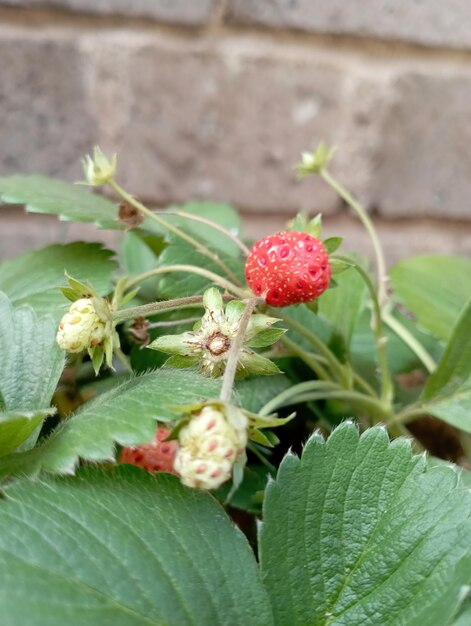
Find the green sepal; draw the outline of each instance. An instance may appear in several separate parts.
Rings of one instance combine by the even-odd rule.
[[[237,323],[241,318],[244,312],[247,304],[239,300],[232,300],[227,303],[225,313],[227,320],[231,325]]]
[[[224,316],[224,305],[223,300],[221,294],[218,289],[213,287],[206,290],[203,295],[203,304],[206,310],[203,317],[211,316],[214,322],[218,323],[223,320]]]
[[[244,453],[238,455],[233,466],[232,471],[232,485],[226,497],[224,504],[229,504],[231,499],[237,490],[240,486],[243,480],[244,474],[244,469],[247,463],[247,456],[244,451]]]
[[[284,418],[278,418],[275,414],[267,416],[262,416],[250,413],[247,413],[249,418],[249,429],[269,428],[273,428],[284,425],[292,420],[296,415],[296,413],[293,413],[288,416]]]
[[[313,219],[311,219],[304,230],[304,232],[317,239],[320,239],[322,231],[322,213],[318,213]]]
[[[132,290],[122,297],[121,301],[120,302],[120,306],[122,306],[128,303],[135,298],[135,296],[139,293],[140,289],[141,288],[137,288],[133,290]]]
[[[172,430],[165,440],[166,442],[169,441],[173,441],[178,440],[181,431],[189,422],[191,418],[190,419],[190,416],[180,419],[176,425]]]
[[[308,222],[308,217],[306,212],[299,212],[294,219],[288,221],[286,225],[288,230],[295,232],[304,232],[307,226]]]
[[[328,289],[334,289],[338,287],[339,286],[338,282],[334,279],[331,278],[330,283],[329,281]]]
[[[329,255],[333,254],[341,245],[343,241],[343,237],[331,237],[326,239],[322,242],[326,250]]]
[[[250,320],[248,326],[245,337],[244,344],[249,345],[247,340],[251,340],[253,338],[259,333],[264,331],[270,328],[274,324],[280,321],[280,319],[262,314],[256,314],[252,315]]]
[[[259,354],[248,350],[245,350],[241,352],[239,359],[239,363],[241,367],[238,373],[242,377],[249,374],[260,375],[273,375],[282,373],[275,363]]]
[[[105,355],[105,351],[103,345],[99,345],[88,349],[88,353],[91,359],[94,370],[97,377],[98,375],[103,363]]]
[[[102,322],[106,323],[112,321],[112,316],[110,307],[108,301],[103,298],[96,296],[92,296],[92,302],[93,306],[98,316]]]
[[[245,345],[254,348],[261,348],[270,346],[277,342],[287,331],[287,329],[277,328],[271,328],[257,333],[253,338],[245,342],[244,341]]]
[[[126,294],[124,294],[128,281],[128,277],[123,277],[118,280],[115,288],[112,299],[111,304],[114,311],[126,304],[130,301],[136,296],[140,289],[139,287],[132,290]]]
[[[331,270],[333,275],[340,273],[352,267],[354,267],[354,264],[349,262],[342,259],[340,259],[333,257],[335,258],[330,258],[330,264]]]
[[[248,435],[248,439],[265,447],[270,448],[274,446],[268,438],[266,434],[257,429],[252,429],[254,430],[249,430]]]
[[[307,308],[312,312],[316,314],[318,313],[318,307],[319,309],[318,300],[319,299],[315,299],[308,302],[304,303]]]
[[[170,357],[164,362],[163,367],[169,367],[177,369],[182,369],[194,366],[199,363],[199,359],[195,357],[191,357],[179,355],[180,354],[175,354]]]
[[[193,348],[188,345],[188,341],[195,338],[193,332],[186,332],[175,335],[164,335],[157,338],[145,347],[162,352],[169,354],[173,354],[188,357],[192,356]]]
[[[69,287],[61,287],[60,290],[62,293],[69,301],[74,302],[78,299],[76,291],[73,288]]]
[[[113,337],[108,336],[105,338],[103,343],[105,355],[105,362],[108,368],[114,370],[113,363],[113,347],[119,347],[119,338],[116,332]]]
[[[61,288],[61,290],[65,297],[73,302],[82,298],[91,297],[96,297],[97,295],[93,288],[89,285],[85,285],[85,284],[75,279],[69,275],[65,271],[65,275],[67,279],[68,286]]]

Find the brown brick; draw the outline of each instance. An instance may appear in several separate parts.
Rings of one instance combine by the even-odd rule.
[[[408,41],[419,44],[456,48],[471,47],[471,7],[468,0],[430,0],[424,1],[416,0],[336,0],[229,0],[228,18],[232,21],[247,24],[261,24],[268,27],[292,29],[308,32],[340,35],[365,36]]]
[[[431,73],[416,71],[400,72],[392,83],[390,97],[384,101],[384,109],[377,118],[378,143],[374,181],[371,191],[371,203],[379,208],[382,214],[390,217],[433,216],[471,219],[471,120],[469,109],[471,98],[471,73],[467,71],[446,72],[442,69]]]
[[[133,52],[126,49],[126,42],[116,38],[101,48],[99,76],[110,77],[110,65],[120,66],[119,80],[97,81],[102,87],[100,99],[108,112],[102,119],[102,136],[107,149],[119,152],[120,174],[133,193],[158,203],[196,198],[223,199],[254,210],[295,211],[301,207],[310,210],[330,210],[339,204],[337,200],[320,180],[298,182],[293,169],[302,151],[324,139],[343,148],[350,136],[351,109],[349,99],[351,74],[329,61],[320,59],[315,51],[284,50],[231,40],[224,43],[205,45],[189,41],[160,39],[147,44],[137,44]],[[361,145],[354,161],[362,166]],[[111,113],[112,105],[118,113],[119,121]],[[116,60],[126,53],[127,63]]]
[[[0,143],[0,171],[2,175],[17,173],[40,173],[59,176],[77,180],[81,175],[80,159],[96,141],[97,129],[87,91],[86,70],[87,65],[77,43],[63,38],[49,40],[37,37],[29,31],[1,30],[0,36],[1,79],[0,84],[0,116],[2,129]]]
[[[169,23],[176,23],[194,26],[204,24],[210,19],[213,6],[215,0],[0,0],[0,5],[23,7],[46,7],[57,8],[73,12],[94,14],[106,16],[125,16],[139,18],[149,18]]]

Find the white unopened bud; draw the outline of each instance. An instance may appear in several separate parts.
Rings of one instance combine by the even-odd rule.
[[[76,353],[98,345],[104,340],[106,333],[106,325],[100,318],[95,309],[91,298],[83,298],[74,302],[67,313],[63,317],[60,323],[56,339],[59,347],[72,353]]]
[[[232,406],[229,413],[211,406],[206,406],[179,432],[179,442],[180,446],[175,459],[174,468],[180,475],[182,483],[188,486],[209,489],[217,488],[231,477],[232,468],[238,456],[244,452],[247,442],[247,431],[248,421],[244,412]]]
[[[110,160],[97,145],[94,149],[93,158],[88,154],[83,161],[84,174],[88,183],[93,186],[99,186],[107,183],[114,178],[116,170],[116,155],[113,155]]]

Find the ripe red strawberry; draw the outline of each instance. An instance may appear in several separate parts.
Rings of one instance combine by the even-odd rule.
[[[126,447],[122,449],[118,462],[137,466],[150,472],[163,471],[174,474],[176,473],[173,467],[175,457],[178,447],[178,442],[174,441],[164,442],[171,432],[167,429],[159,426],[156,431],[156,436],[154,441],[146,445]]]
[[[331,276],[331,271],[328,254],[322,242],[303,232],[296,232],[284,231],[267,237],[254,244],[247,259],[245,267],[245,276],[248,284],[255,295],[264,297],[268,305],[275,306],[286,306],[298,303],[311,301],[317,298],[327,289]]]

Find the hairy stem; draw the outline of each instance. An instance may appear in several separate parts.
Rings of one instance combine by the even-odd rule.
[[[280,339],[284,344],[309,367],[310,367],[319,379],[327,382],[331,377],[320,361],[322,357],[308,352],[302,348],[295,342],[285,335]],[[323,363],[326,363],[325,358]]]
[[[279,406],[295,397],[301,393],[313,391],[332,390],[340,390],[340,386],[335,383],[328,381],[309,381],[297,384],[283,391],[266,403],[259,411],[259,415],[264,416],[268,415],[276,410]]]
[[[343,366],[331,350],[313,333],[300,323],[287,316],[272,309],[269,309],[273,315],[278,317],[291,329],[304,337],[309,341],[316,351],[324,357],[333,375],[341,382],[345,382],[345,372]]]
[[[252,298],[247,301],[245,309],[240,319],[239,327],[231,345],[228,356],[221,389],[220,394],[220,399],[225,402],[229,402],[232,395],[232,390],[235,378],[240,352],[242,348],[247,328],[251,318],[252,313],[258,301],[258,298]]]
[[[429,373],[432,373],[436,368],[436,363],[432,357],[424,347],[401,322],[394,317],[388,312],[383,312],[383,320],[389,327],[410,349],[417,356]]]
[[[202,296],[191,296],[193,297],[182,298],[164,301],[159,301],[135,307],[118,310],[113,313],[113,320],[116,322],[121,322],[130,319],[134,319],[138,317],[146,317],[162,311],[178,309],[178,308],[190,305],[197,305],[202,304],[203,298]]]
[[[163,214],[168,215],[172,215],[179,216],[185,219],[197,222],[204,224],[213,229],[223,234],[228,238],[234,242],[245,255],[249,255],[249,248],[236,236],[232,234],[229,230],[225,228],[221,225],[208,219],[182,211],[167,211]]]
[[[362,205],[356,200],[353,197],[344,186],[339,183],[330,173],[327,169],[321,170],[320,175],[325,182],[334,189],[339,196],[352,208],[363,224],[369,235],[374,249],[377,267],[378,287],[378,298],[381,308],[387,299],[387,290],[386,288],[388,279],[384,254],[376,229],[368,214]]]
[[[143,215],[156,222],[161,226],[188,243],[199,252],[210,259],[221,268],[230,279],[237,284],[241,285],[240,281],[232,271],[219,257],[219,256],[195,239],[177,227],[171,224],[154,213],[128,193],[119,185],[114,180],[110,180],[108,184],[119,196],[125,200]]]
[[[378,297],[374,286],[367,272],[359,265],[353,262],[352,266],[359,274],[363,280],[369,292],[373,307],[372,324],[372,328],[375,338],[378,356],[378,361],[381,377],[381,400],[390,406],[393,396],[393,388],[391,376],[387,359],[387,338],[383,332],[382,313]],[[342,256],[338,256],[339,259],[352,263],[351,259]]]
[[[379,400],[354,391],[338,390],[317,391],[302,393],[283,402],[280,406],[284,406],[306,402],[321,400],[336,399],[352,403],[355,406],[365,411],[368,415],[373,417],[376,421],[383,420],[390,422],[391,414],[389,408],[385,406]]]
[[[135,277],[128,282],[127,287],[128,289],[145,280],[154,276],[172,272],[185,272],[197,274],[204,277],[223,288],[239,297],[244,298],[246,294],[245,291],[217,274],[208,270],[192,265],[176,264],[154,268]]]

